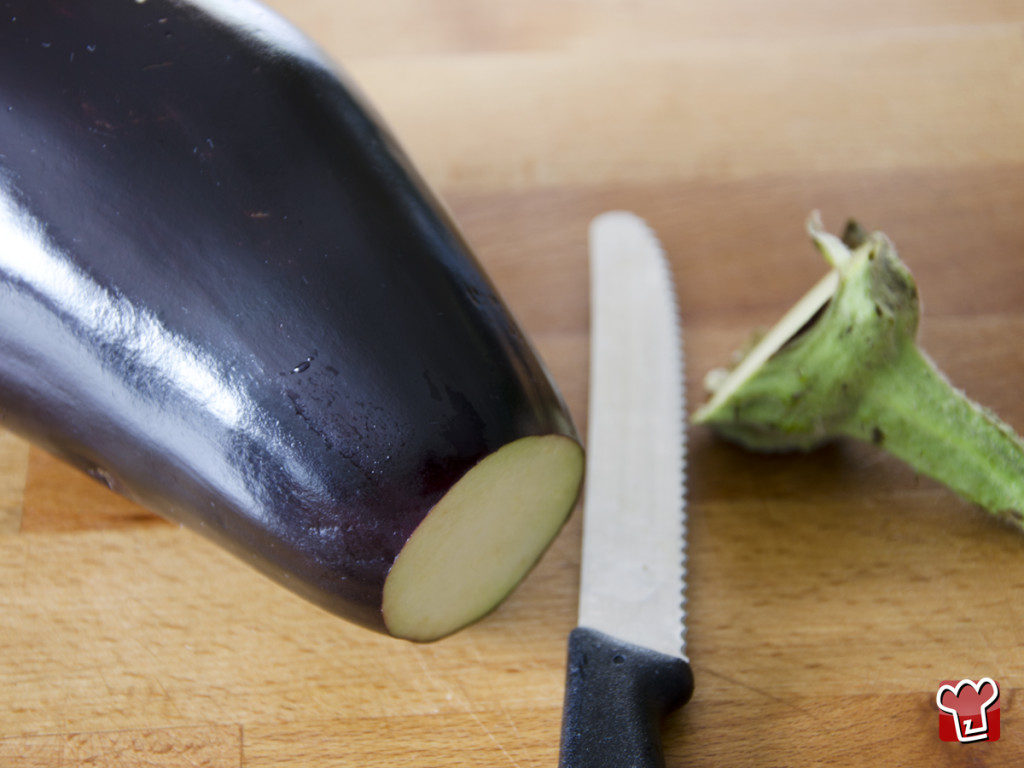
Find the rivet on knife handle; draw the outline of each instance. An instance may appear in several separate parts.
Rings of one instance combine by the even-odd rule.
[[[693,678],[684,647],[683,604],[685,545],[685,412],[681,334],[670,270],[654,234],[641,219],[627,212],[608,212],[591,223],[591,362],[587,476],[584,507],[579,626],[570,634],[560,768],[657,768],[664,765],[660,731],[664,716],[687,701],[693,692]]]

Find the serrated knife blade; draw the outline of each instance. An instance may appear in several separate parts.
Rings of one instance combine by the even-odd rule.
[[[579,613],[579,622],[570,639],[560,763],[561,768],[618,768],[664,766],[659,727],[665,714],[685,703],[693,692],[693,679],[685,649],[684,617],[685,531],[685,411],[682,342],[671,271],[655,235],[642,219],[628,212],[616,211],[599,215],[590,225],[591,305],[591,374]]]

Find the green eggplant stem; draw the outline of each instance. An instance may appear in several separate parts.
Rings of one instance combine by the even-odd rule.
[[[875,443],[906,462],[922,473],[943,482],[963,497],[995,513],[1006,516],[1022,525],[1024,519],[1024,445],[1011,429],[988,410],[979,406],[953,387],[927,356],[915,346],[907,345],[891,365],[878,371],[853,417],[847,421],[844,430],[846,435]]]
[[[1024,528],[1024,442],[992,412],[971,401],[948,381],[916,343],[920,304],[915,282],[887,237],[881,233],[868,233],[852,221],[841,239],[825,232],[815,213],[807,224],[812,239],[834,269],[791,309],[731,370],[715,372],[707,378],[713,396],[694,416],[695,423],[707,425],[722,437],[758,451],[810,450],[832,439],[851,437],[877,445],[911,465],[916,471],[942,482],[964,498]]]

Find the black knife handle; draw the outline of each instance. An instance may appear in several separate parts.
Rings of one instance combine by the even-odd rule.
[[[693,693],[693,676],[689,665],[685,660],[625,642],[595,630],[579,626],[570,633],[566,689],[561,741],[560,768],[661,768],[665,765],[659,728],[665,715],[686,703]]]

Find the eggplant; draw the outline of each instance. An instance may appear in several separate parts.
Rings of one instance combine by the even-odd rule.
[[[584,458],[576,430],[553,381],[446,212],[377,116],[316,47],[273,13],[248,0],[13,0],[0,18],[0,423],[136,501],[214,540],[262,572],[329,611],[370,628],[413,640],[434,640],[487,615],[524,577],[565,522],[579,493]]]

